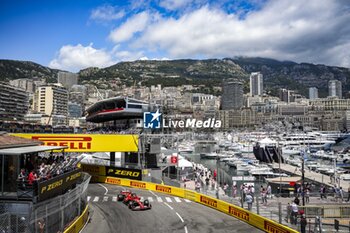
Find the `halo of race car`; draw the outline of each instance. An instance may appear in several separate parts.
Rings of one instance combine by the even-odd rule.
[[[122,202],[128,206],[128,208],[134,211],[143,210],[147,210],[152,208],[152,206],[149,201],[150,200],[145,199],[144,201],[141,201],[141,198],[134,193],[128,190],[124,191],[122,191],[118,194],[117,199],[117,200]]]

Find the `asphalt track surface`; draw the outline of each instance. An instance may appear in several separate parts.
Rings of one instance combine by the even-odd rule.
[[[132,211],[124,204],[116,201],[116,196],[121,190],[125,190],[125,187],[105,184],[90,184],[88,188],[88,198],[92,212],[91,222],[86,225],[82,233],[109,233],[113,232],[130,233],[147,233],[156,232],[193,233],[216,232],[220,233],[224,232],[237,233],[247,232],[251,233],[262,232],[254,227],[218,211],[194,202],[191,202],[182,198],[178,198],[151,191],[128,188],[143,198],[151,199],[152,209],[143,211]]]

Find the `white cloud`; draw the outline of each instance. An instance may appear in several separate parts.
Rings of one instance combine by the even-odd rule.
[[[187,0],[162,0],[159,5],[164,8],[170,10],[174,10],[182,8],[186,6],[192,2],[193,1]]]
[[[135,33],[143,31],[146,27],[149,22],[150,18],[149,14],[146,12],[142,12],[138,14],[137,14],[130,18],[123,24],[119,27],[115,29],[110,33],[109,37],[113,42],[118,43],[122,42],[127,41],[133,37]]]
[[[177,18],[158,18],[150,22],[148,17],[136,15],[130,19],[123,25],[112,32],[110,36],[114,42],[129,41],[131,46],[135,46],[147,52],[157,50],[172,58],[188,58],[201,57],[205,58],[216,57],[229,57],[238,55],[251,56],[264,56],[283,60],[287,59],[317,63],[322,62],[329,64],[350,66],[348,55],[342,51],[350,41],[350,17],[349,8],[344,7],[343,1],[324,0],[321,5],[318,0],[296,0],[292,1],[286,0],[270,0],[259,10],[248,13],[243,20],[236,14],[230,14],[224,11],[214,9],[207,5],[199,9],[184,14]]]
[[[146,57],[143,52],[144,51],[131,51],[125,50],[120,48],[120,45],[116,45],[112,50],[111,54],[118,60],[121,61],[131,61],[140,60]]]
[[[89,44],[89,45],[85,47],[79,44],[75,46],[71,45],[66,45],[62,46],[57,55],[49,64],[49,67],[59,69],[67,70],[75,72],[88,67],[104,67],[109,66],[115,63],[110,53],[102,49],[97,49],[93,48],[93,44]]]
[[[115,7],[108,5],[105,5],[98,7],[91,12],[90,19],[96,20],[107,21],[119,19],[124,17],[125,16],[125,12],[124,10],[116,11]]]

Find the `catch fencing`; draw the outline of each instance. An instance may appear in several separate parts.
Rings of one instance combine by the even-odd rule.
[[[0,233],[22,233],[26,232],[33,233],[52,233],[63,232],[78,217],[83,213],[87,205],[87,189],[91,176],[85,173],[82,173],[82,182],[73,189],[63,195],[35,204],[31,202],[17,203],[19,202],[0,202]]]

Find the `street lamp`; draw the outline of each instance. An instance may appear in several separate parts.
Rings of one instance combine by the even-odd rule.
[[[216,168],[217,172],[215,173],[217,173],[216,188],[216,198],[219,199],[219,156],[217,156],[216,159]]]
[[[302,205],[305,206],[305,192],[304,188],[305,174],[304,175],[305,171],[305,151],[303,151],[301,152],[302,160],[302,190],[301,188],[302,192]]]

